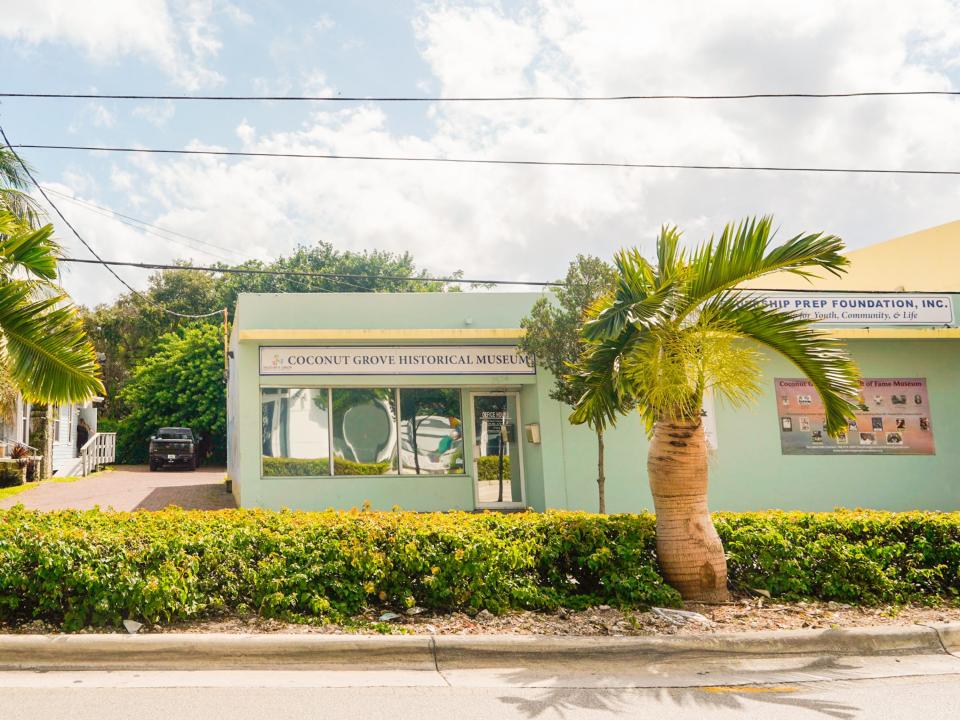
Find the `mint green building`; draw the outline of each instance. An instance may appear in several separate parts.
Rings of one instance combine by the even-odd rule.
[[[243,507],[311,509],[369,507],[419,510],[549,508],[596,510],[596,443],[592,431],[567,423],[569,409],[548,398],[552,378],[517,350],[521,322],[539,293],[241,294],[231,338],[228,392],[228,470],[236,500]],[[960,294],[851,291],[769,292],[767,301],[814,314],[836,335],[845,338],[864,375],[862,414],[838,440],[823,434],[818,397],[788,362],[773,356],[765,363],[764,392],[751,407],[737,410],[705,401],[704,420],[712,450],[710,504],[714,510],[798,509],[827,510],[840,506],[900,510],[918,508],[949,510],[960,508]],[[638,416],[625,416],[607,436],[607,508],[611,513],[652,509],[645,468],[647,440]]]

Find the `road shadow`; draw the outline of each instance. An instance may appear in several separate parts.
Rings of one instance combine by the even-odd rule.
[[[629,700],[640,693],[655,697],[665,708],[702,708],[706,710],[729,710],[752,713],[758,710],[757,703],[807,710],[835,720],[851,720],[859,715],[861,708],[852,705],[811,697],[805,697],[805,687],[794,682],[782,682],[771,684],[765,678],[768,674],[757,671],[755,685],[707,685],[710,673],[703,673],[704,685],[696,687],[655,688],[643,687],[621,688],[543,688],[543,694],[535,698],[506,695],[500,698],[501,702],[510,705],[529,718],[556,716],[561,718],[587,711],[600,711],[612,713],[624,713],[630,710]],[[790,672],[808,672],[853,669],[857,666],[842,663],[841,657],[816,657],[794,668]],[[563,676],[559,673],[552,678],[545,675],[542,668],[531,668],[506,675],[510,682],[520,685],[556,681],[561,682]],[[655,672],[656,662],[635,664],[629,669],[633,673]]]
[[[174,506],[186,509],[206,510],[235,509],[236,505],[233,495],[225,491],[223,483],[219,482],[158,487],[152,490],[134,509],[139,510],[158,511]]]

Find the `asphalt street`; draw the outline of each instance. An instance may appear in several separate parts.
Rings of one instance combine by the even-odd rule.
[[[183,720],[221,718],[241,720],[350,718],[396,720],[439,718],[474,720],[557,718],[573,720],[615,717],[706,720],[724,718],[815,719],[889,719],[920,718],[932,720],[960,717],[960,676],[936,667],[934,674],[795,682],[777,682],[778,672],[772,672],[768,683],[759,671],[751,684],[716,685],[707,684],[684,687],[629,687],[635,680],[619,683],[608,678],[596,688],[596,678],[582,675],[555,676],[528,686],[525,680],[487,672],[472,677],[466,672],[450,677],[430,672],[199,671],[195,672],[0,672],[0,714],[6,720],[69,718],[73,720]],[[907,664],[905,673],[920,670]],[[643,684],[657,684],[648,677]]]

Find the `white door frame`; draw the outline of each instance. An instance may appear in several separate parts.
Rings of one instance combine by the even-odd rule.
[[[473,435],[471,439],[472,469],[472,479],[475,509],[513,509],[526,507],[526,493],[523,462],[523,450],[522,427],[519,391],[497,391],[469,390],[469,409]],[[519,462],[519,480],[521,488],[521,498],[519,502],[514,501],[494,502],[481,503],[479,497],[478,458],[476,451],[479,428],[476,423],[475,400],[476,396],[484,396],[513,397],[515,402],[516,414],[515,422],[516,426],[516,438],[517,458]]]

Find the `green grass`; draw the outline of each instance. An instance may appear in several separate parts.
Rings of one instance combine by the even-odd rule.
[[[83,479],[81,476],[69,476],[65,477],[54,477],[44,481],[27,483],[17,486],[5,488],[0,488],[0,500],[19,494],[28,490],[52,483],[68,483]]]

